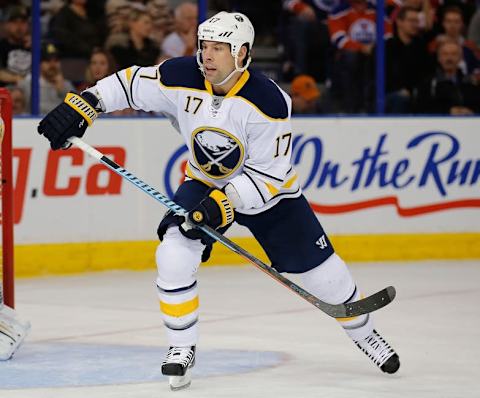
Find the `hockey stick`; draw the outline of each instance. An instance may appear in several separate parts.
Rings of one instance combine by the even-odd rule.
[[[273,268],[269,266],[215,230],[207,226],[200,226],[199,229],[234,252],[240,255],[261,270],[331,317],[340,318],[357,316],[375,311],[387,305],[395,298],[396,292],[394,287],[390,286],[372,295],[360,300],[346,304],[329,304],[317,298],[309,293],[293,282],[286,278]],[[70,137],[69,142],[75,145],[88,154],[98,160],[110,169],[177,214],[183,216],[187,214],[186,210],[128,171],[77,137]]]

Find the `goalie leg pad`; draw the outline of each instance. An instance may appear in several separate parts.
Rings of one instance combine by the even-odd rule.
[[[352,302],[361,298],[361,293],[357,287],[349,270],[344,261],[335,253],[320,265],[302,274],[302,279],[306,290],[320,299],[331,304],[338,304]],[[373,331],[374,326],[371,314],[361,315],[361,316],[346,318],[338,318],[337,320],[348,335],[355,341],[365,338]]]
[[[8,306],[3,305],[0,309],[0,360],[6,360],[10,359],[19,347],[22,344],[30,329],[30,323],[20,321],[16,316],[16,312]]]

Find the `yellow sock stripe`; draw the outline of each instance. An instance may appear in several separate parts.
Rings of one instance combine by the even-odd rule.
[[[341,318],[337,318],[335,319],[339,322],[346,322],[357,319],[358,317],[359,316],[356,316],[352,317],[347,317]]]
[[[198,309],[199,305],[199,300],[198,295],[191,300],[178,304],[171,304],[161,301],[160,302],[160,308],[162,312],[166,315],[174,317],[179,317],[187,315],[193,312]]]
[[[87,121],[89,127],[97,117],[98,115],[94,108],[86,101],[80,96],[74,93],[69,92],[65,97],[64,102],[80,114],[81,114],[83,118]]]
[[[213,190],[209,196],[217,202],[221,212],[222,218],[222,224],[219,226],[221,227],[225,226],[232,222],[234,218],[233,208],[230,202],[227,197],[222,191],[218,190]]]

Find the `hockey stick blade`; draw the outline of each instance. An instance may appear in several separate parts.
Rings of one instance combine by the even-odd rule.
[[[346,304],[329,304],[317,298],[290,280],[286,278],[272,267],[266,264],[215,230],[205,225],[197,227],[217,241],[244,258],[265,273],[328,315],[335,318],[343,318],[361,315],[375,311],[389,304],[395,298],[395,289],[391,286],[384,289],[372,295],[357,301]],[[148,184],[143,181],[124,168],[119,165],[77,137],[71,137],[68,142],[70,142],[103,164],[108,168],[177,214],[183,216],[187,214],[186,210]]]
[[[345,314],[340,317],[352,317],[371,312],[375,311],[387,305],[393,301],[396,295],[396,289],[392,286],[388,286],[388,287],[374,294],[360,300],[346,304],[344,304],[345,310]],[[340,316],[334,316],[337,318]]]

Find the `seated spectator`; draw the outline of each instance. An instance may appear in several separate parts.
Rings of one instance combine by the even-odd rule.
[[[167,0],[152,0],[147,3],[147,10],[152,18],[153,24],[153,32],[151,38],[157,43],[162,44],[164,40],[167,35],[174,31],[175,27],[175,23],[169,6]]]
[[[25,94],[22,89],[16,86],[9,86],[7,87],[10,93],[12,100],[12,111],[13,115],[17,116],[20,115],[24,115],[28,113],[27,111]]]
[[[320,105],[319,101],[321,94],[313,77],[306,75],[300,75],[292,80],[290,92],[292,100],[292,114],[315,114],[320,113]]]
[[[22,6],[12,6],[6,9],[4,29],[5,37],[0,40],[0,86],[18,83],[24,79],[31,69],[31,37],[29,31],[28,13],[26,8]]]
[[[77,87],[78,91],[82,91],[89,87],[95,85],[98,81],[107,76],[115,72],[116,69],[112,55],[107,51],[101,48],[95,48],[92,52],[89,63],[85,73],[85,80],[82,84]]]
[[[109,34],[114,37],[116,34],[128,32],[128,17],[130,13],[131,7],[129,0],[107,0],[105,7],[105,11],[107,19],[107,23]],[[105,45],[106,47],[110,47],[110,38],[107,38]]]
[[[131,9],[128,22],[129,31],[124,37],[124,41],[113,45],[110,49],[118,69],[123,69],[133,65],[146,66],[153,65],[159,55],[158,45],[149,38],[152,32],[152,20],[149,14],[145,11],[137,9]]]
[[[96,27],[88,18],[86,6],[87,0],[68,0],[68,3],[53,17],[52,26],[52,37],[57,46],[62,58],[80,58],[88,60],[91,52],[94,47],[99,45],[99,36]]]
[[[469,25],[470,21],[478,6],[478,0],[431,0],[436,7],[436,16],[437,22],[442,20],[442,17],[446,9],[452,7],[456,7],[460,9],[462,14],[465,26]]]
[[[308,74],[314,77],[318,82],[323,82],[330,76],[331,60],[331,49],[329,33],[327,25],[327,18],[329,13],[339,6],[342,2],[341,0],[317,1],[313,0],[283,0],[283,5],[286,12],[285,30],[283,41],[285,45],[285,53],[286,61],[283,67],[286,79],[289,75],[304,74]]]
[[[474,81],[464,74],[460,66],[462,58],[462,49],[460,45],[457,41],[449,40],[445,40],[438,45],[437,54],[438,67],[434,75],[420,85],[416,101],[417,107],[419,113],[460,115],[465,115],[478,114],[480,111],[480,86]]]
[[[61,68],[58,49],[51,43],[43,43],[41,51],[40,74],[40,114],[46,114],[64,100],[65,95],[70,91],[74,90],[73,84],[64,78]],[[19,85],[25,94],[27,101],[27,109],[30,110],[31,88],[31,75],[28,75]]]
[[[465,28],[464,23],[464,19],[461,8],[455,6],[452,6],[445,8],[441,21],[441,25],[444,33],[439,34],[430,44],[430,51],[434,53],[439,45],[439,44],[448,39],[455,41],[462,47],[463,57],[461,67],[464,74],[471,74],[480,68],[479,60],[480,52],[477,46],[473,42],[466,40],[463,34]]]
[[[233,10],[247,15],[252,24],[255,28],[255,47],[258,51],[260,47],[277,47],[278,29],[282,12],[284,7],[281,0],[263,0],[260,2],[257,0],[234,0],[224,1],[222,6],[222,0],[215,4],[215,1],[209,0],[209,11],[212,15],[223,10]],[[324,0],[312,0],[318,3],[324,3]],[[219,8],[214,7],[216,4]],[[331,0],[327,0],[329,3]]]
[[[416,86],[430,75],[433,69],[433,60],[427,49],[427,41],[420,35],[419,18],[419,13],[416,9],[409,7],[401,7],[397,15],[396,24],[397,28],[394,36],[388,39],[385,44],[386,98],[386,113],[407,113],[411,112],[412,99]]]
[[[474,14],[470,22],[468,29],[468,40],[474,43],[478,47],[476,48],[480,48],[480,8],[478,8],[476,12]]]
[[[53,17],[55,15],[64,7],[64,0],[41,0],[40,6],[41,10],[41,16],[40,20],[41,26],[41,32],[50,32],[50,24]]]
[[[433,28],[435,21],[436,8],[432,5],[431,0],[402,0],[400,5],[397,6],[390,15],[391,23],[396,23],[397,16],[401,8],[406,7],[412,8],[418,11],[419,25],[419,29],[424,32],[430,32]]]
[[[373,110],[373,88],[374,84],[373,69],[373,53],[376,37],[376,9],[365,0],[349,0],[349,3],[343,5],[329,16],[328,23],[331,39],[337,50],[334,63],[334,73],[332,77],[332,88],[334,95],[339,103],[341,111],[350,112],[369,112]],[[392,28],[389,21],[385,19],[385,38],[392,36]]]
[[[174,12],[175,22],[175,30],[165,38],[161,46],[163,55],[166,57],[176,57],[196,54],[198,17],[198,8],[196,4],[188,2],[185,2],[176,7]]]

